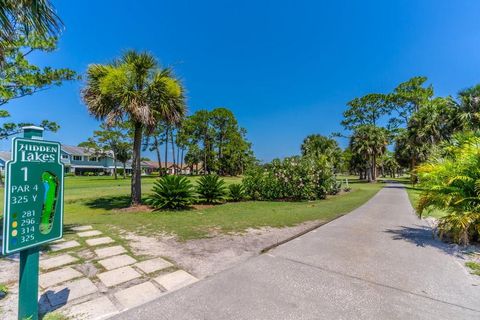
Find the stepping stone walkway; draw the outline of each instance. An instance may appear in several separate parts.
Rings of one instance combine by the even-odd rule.
[[[110,287],[115,286],[128,281],[141,277],[141,275],[131,267],[127,266],[123,267],[102,273],[98,274],[97,276],[102,282],[105,286]]]
[[[122,246],[113,246],[115,247],[110,247],[94,250],[95,254],[99,257],[97,258],[104,258],[120,254],[127,252]]]
[[[47,288],[62,282],[83,276],[82,273],[75,270],[70,267],[66,267],[61,269],[42,274],[40,275],[39,279],[39,283],[42,288]]]
[[[101,237],[103,238],[98,238],[90,239],[86,240],[87,245],[91,246],[95,246],[100,245],[112,243],[115,241],[109,237]]]
[[[98,261],[105,269],[110,270],[114,269],[133,264],[134,263],[138,261],[127,255],[119,255],[102,260]]]
[[[57,243],[50,245],[50,250],[53,251],[57,251],[74,248],[75,247],[79,247],[80,245],[80,243],[76,241],[72,240],[74,241],[66,241]]]
[[[92,294],[98,291],[98,289],[92,281],[86,278],[69,282],[68,282],[60,286],[49,289],[45,294],[47,297],[52,307],[57,307],[57,306],[66,304],[68,300],[73,300],[87,295]]]
[[[93,230],[89,231],[81,232],[77,233],[78,236],[83,238],[84,237],[88,237],[97,236],[102,234],[102,232],[97,230]]]
[[[74,262],[78,261],[78,259],[68,254],[62,254],[64,255],[55,256],[55,257],[40,261],[40,267],[45,270],[47,270],[70,264]]]
[[[149,260],[148,260],[135,264],[135,268],[136,267],[146,273],[151,273],[165,269],[171,267],[173,267],[173,264],[161,258],[157,258]]]
[[[132,308],[138,306],[155,299],[162,295],[162,292],[155,285],[150,282],[145,282],[120,291],[114,294],[115,298],[120,302],[125,309]]]
[[[88,225],[86,226],[82,226],[72,227],[71,230],[74,231],[78,232],[83,231],[92,230],[93,228],[92,226]]]
[[[62,239],[49,245],[50,250],[40,256],[41,273],[39,279],[40,290],[39,307],[42,314],[54,311],[78,320],[105,319],[118,313],[145,303],[177,289],[198,281],[195,277],[182,270],[168,272],[176,269],[175,265],[160,257],[156,257],[144,260],[128,252],[126,248],[120,245],[115,245],[115,240],[107,236],[98,236],[104,234],[90,226],[77,226],[70,229],[75,232],[67,236],[67,240]],[[102,246],[96,250],[94,246]],[[0,300],[0,309],[3,301]]]
[[[104,296],[99,298],[75,305],[68,309],[66,315],[76,320],[98,320],[105,319],[119,312],[118,311],[114,304],[110,300],[108,297]]]
[[[158,277],[153,280],[169,291],[173,291],[198,281],[199,280],[183,270],[179,270],[174,272],[164,275]]]

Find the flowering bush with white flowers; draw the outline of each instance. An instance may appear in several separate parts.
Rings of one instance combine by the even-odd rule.
[[[292,157],[281,160],[276,159],[263,167],[258,167],[253,169],[246,173],[243,182],[245,190],[245,194],[252,199],[257,200],[312,200],[325,198],[327,194],[331,193],[334,189],[336,181],[335,180],[332,166],[326,159],[310,157]]]

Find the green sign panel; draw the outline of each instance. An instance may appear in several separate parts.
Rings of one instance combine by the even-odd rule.
[[[58,239],[62,238],[63,214],[63,192],[64,170],[61,160],[61,145],[57,142],[19,138],[15,138],[12,142],[12,159],[6,165],[5,198],[3,234],[3,254],[8,254]]]

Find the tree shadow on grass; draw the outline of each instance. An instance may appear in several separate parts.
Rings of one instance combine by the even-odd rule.
[[[417,225],[413,227],[400,226],[396,229],[388,229],[383,232],[391,234],[393,240],[403,240],[414,244],[419,247],[433,247],[437,249],[445,252],[449,254],[454,254],[456,245],[446,243],[436,238],[432,229],[426,226]]]
[[[102,209],[109,210],[120,209],[129,207],[131,202],[131,198],[128,196],[110,196],[108,197],[104,197],[92,199],[85,202],[85,205],[93,209]]]

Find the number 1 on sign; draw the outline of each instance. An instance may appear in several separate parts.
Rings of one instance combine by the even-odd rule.
[[[24,181],[26,182],[28,179],[28,168],[26,167],[22,167],[21,169],[24,173]]]

